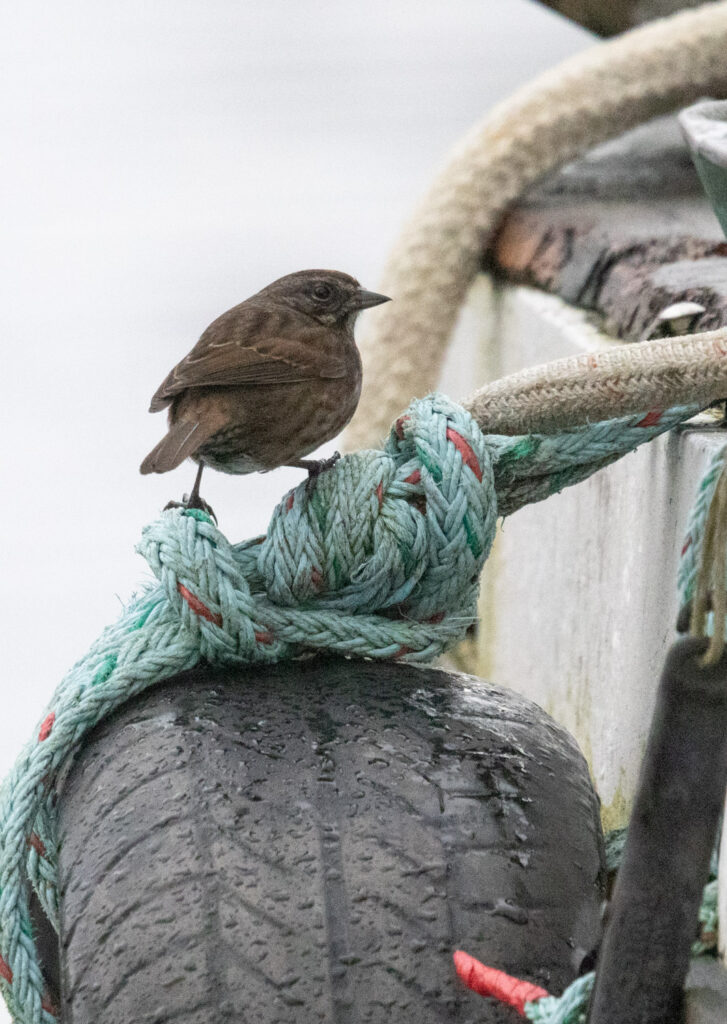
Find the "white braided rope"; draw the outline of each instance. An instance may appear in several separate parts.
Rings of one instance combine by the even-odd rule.
[[[568,426],[626,415],[639,411],[693,403],[703,407],[727,395],[727,331],[727,327],[710,332],[616,347],[599,352],[568,357],[521,371],[484,386],[461,403],[473,416],[483,432],[496,434],[551,433]]]
[[[424,395],[435,386],[454,321],[489,239],[507,207],[540,177],[597,144],[653,116],[706,95],[727,96],[727,0],[722,0],[648,24],[579,54],[536,79],[497,107],[461,141],[430,189],[392,251],[383,276],[382,290],[396,301],[371,311],[361,347],[364,364],[364,388],[358,411],[344,439],[348,449],[369,445],[384,435],[396,413],[415,395]]]

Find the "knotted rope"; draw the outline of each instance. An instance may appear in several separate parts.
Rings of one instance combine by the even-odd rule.
[[[58,905],[53,805],[58,774],[88,731],[122,702],[203,659],[216,664],[264,663],[324,648],[348,655],[407,660],[428,660],[459,638],[474,618],[479,574],[492,542],[495,519],[574,483],[696,412],[705,402],[722,397],[721,377],[712,377],[712,389],[689,388],[668,400],[696,403],[664,412],[645,410],[666,404],[631,392],[623,403],[606,409],[632,415],[568,429],[557,435],[484,436],[468,413],[439,396],[413,404],[398,422],[383,451],[362,452],[341,461],[309,494],[302,484],[276,507],[267,537],[232,546],[205,515],[171,510],[145,531],[140,548],[159,581],[132,603],[60,684],[37,731],[0,790],[0,985],[16,1024],[50,1024],[56,1012],[47,999],[29,917],[28,882],[34,886],[51,921],[57,923]],[[358,439],[378,438],[393,415],[414,392],[425,393],[433,383],[450,329],[487,239],[507,205],[547,170],[648,116],[708,92],[721,93],[727,85],[727,0],[640,30],[565,64],[502,106],[460,148],[391,261],[386,277],[398,300],[365,350],[369,383],[360,406]],[[708,343],[721,371],[727,332],[714,332]],[[515,406],[531,410],[524,422],[543,398],[527,389]],[[480,398],[472,410],[487,431],[487,400]],[[562,426],[582,422],[581,412],[564,412],[557,419]]]
[[[497,106],[463,139],[429,189],[393,249],[383,274],[381,290],[397,300],[370,312],[361,346],[365,372],[362,398],[356,416],[345,437],[349,450],[377,442],[397,412],[413,394],[424,395],[436,385],[449,338],[463,299],[480,266],[482,256],[507,207],[541,177],[598,144],[654,116],[707,95],[727,96],[727,0],[722,0],[654,22],[586,50],[540,76]],[[703,337],[709,340],[702,346],[698,335],[688,340],[696,347],[690,355],[696,373],[702,358],[711,359],[711,344],[727,348],[727,328]],[[641,376],[642,346],[628,346],[624,360],[634,359],[634,378]],[[620,383],[628,392],[629,368],[624,365]],[[645,404],[612,410],[610,414],[634,411]],[[672,396],[673,404],[685,399]]]
[[[232,547],[206,515],[170,512],[145,529],[139,549],[160,582],[171,614],[202,657],[211,663],[271,662],[317,649],[381,659],[430,660],[458,638],[475,619],[479,574],[492,544],[497,513],[491,449],[471,416],[442,396],[415,402],[392,430],[385,449],[349,455],[317,480],[314,491],[301,484],[276,507],[266,536]]]
[[[287,494],[274,511],[267,535],[232,546],[206,514],[172,509],[144,530],[140,548],[158,582],[131,603],[59,685],[31,742],[25,747],[0,792],[0,985],[17,1024],[49,1024],[55,1013],[46,996],[29,918],[28,883],[33,884],[51,921],[57,926],[58,906],[54,819],[55,786],[60,772],[87,732],[129,697],[200,662],[231,665],[271,662],[321,649],[351,656],[408,661],[431,659],[461,637],[475,618],[480,573],[493,539],[496,518],[571,485],[697,412],[697,404],[568,429],[557,435],[485,436],[471,415],[442,395],[415,401],[396,422],[384,449],[365,451],[343,458],[310,489],[305,483]]]

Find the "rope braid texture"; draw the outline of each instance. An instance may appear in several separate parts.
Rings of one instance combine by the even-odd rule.
[[[700,483],[696,499],[688,520],[677,582],[681,608],[691,607],[690,632],[695,636],[708,636],[711,642],[702,660],[704,665],[712,665],[719,661],[724,648],[727,610],[727,581],[725,577],[727,562],[727,444],[715,452]]]
[[[727,0],[656,21],[580,53],[533,81],[498,106],[463,139],[427,193],[393,249],[383,274],[381,289],[397,301],[371,311],[361,347],[365,373],[362,399],[345,441],[350,450],[376,442],[412,394],[424,395],[436,385],[446,346],[465,294],[476,274],[489,241],[507,207],[538,179],[592,147],[654,116],[707,95],[727,96]],[[702,359],[714,362],[714,344],[727,351],[727,329],[687,339],[678,346],[696,369]],[[644,346],[634,344],[623,358],[633,363],[636,404],[611,410],[607,415],[633,412],[654,403],[638,400],[638,381]],[[628,368],[624,366],[620,382],[627,390]],[[685,399],[673,394],[668,401],[675,404]],[[535,408],[544,401],[535,391]],[[567,404],[568,392],[564,385],[561,393]],[[515,429],[544,429],[538,425]]]
[[[664,410],[665,399],[615,406],[611,394],[607,421],[573,427],[582,415],[557,418],[568,427],[556,435],[503,421],[499,434],[485,436],[469,413],[440,396],[414,402],[395,426],[384,449],[350,455],[319,479],[312,494],[301,484],[276,507],[267,536],[232,546],[205,514],[171,510],[144,531],[140,549],[158,579],[101,636],[58,687],[38,729],[0,790],[0,987],[16,1024],[50,1024],[58,1013],[46,995],[29,916],[29,883],[34,887],[49,918],[57,926],[58,906],[54,803],[60,773],[87,732],[126,699],[204,659],[213,664],[265,663],[324,649],[351,656],[421,661],[432,658],[461,636],[475,619],[478,578],[492,542],[496,519],[578,481],[690,416],[723,392],[716,384],[706,397],[694,382],[681,407]],[[390,261],[385,281],[397,299],[364,349],[368,382],[350,439],[355,445],[379,436],[413,391],[422,395],[432,387],[455,316],[487,240],[508,204],[542,174],[631,125],[708,92],[719,94],[727,89],[727,0],[638,30],[565,63],[501,106],[461,145]],[[543,392],[524,387],[511,410],[543,404]],[[727,332],[714,332],[709,343],[719,362]],[[488,398],[471,408],[486,425]],[[554,400],[564,392],[560,384],[546,398]],[[671,344],[701,343],[708,335]]]
[[[86,733],[123,702],[160,681],[197,664],[233,665],[272,662],[322,649],[350,656],[407,661],[428,661],[458,639],[475,620],[480,573],[493,541],[496,518],[573,484],[699,411],[696,404],[573,428],[557,435],[485,436],[469,413],[441,395],[414,401],[392,428],[385,448],[346,456],[318,479],[313,491],[304,483],[286,495],[274,511],[267,535],[232,546],[205,513],[171,509],[144,530],[139,549],[157,579],[99,638],[58,687],[37,730],[0,790],[0,986],[17,1024],[49,1024],[56,1012],[45,993],[28,910],[29,882],[34,887],[51,922],[57,929],[58,905],[54,810],[58,777]]]

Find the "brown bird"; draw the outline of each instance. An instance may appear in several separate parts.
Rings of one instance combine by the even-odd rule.
[[[356,317],[364,309],[389,301],[387,296],[364,290],[353,277],[336,271],[308,270],[284,276],[223,314],[206,329],[190,353],[174,367],[151,399],[151,413],[168,407],[169,432],[141,463],[141,474],[168,472],[190,456],[199,466],[193,490],[184,503],[189,507],[208,508],[198,494],[204,465],[226,473],[242,474],[273,469],[283,465],[306,468],[313,477],[336,460],[307,460],[303,457],[338,434],[352,417],[360,397],[362,370],[353,330]]]

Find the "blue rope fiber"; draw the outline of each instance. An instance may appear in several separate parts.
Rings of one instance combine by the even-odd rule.
[[[590,972],[571,983],[560,997],[548,996],[525,1004],[524,1011],[527,1018],[535,1024],[585,1024],[588,1006],[593,988],[595,977],[594,972]]]
[[[686,605],[693,599],[700,562],[707,516],[720,476],[727,462],[727,444],[717,449],[712,456],[707,470],[701,478],[697,493],[688,518],[677,578],[677,585],[680,608]]]
[[[557,492],[698,412],[694,405],[587,425],[557,434],[520,437],[483,436],[471,415],[442,395],[415,401],[396,423],[384,448],[347,456],[319,478],[311,493],[304,483],[286,495],[274,511],[267,536],[232,546],[206,514],[173,509],[145,528],[139,548],[159,582],[133,601],[73,668],[55,692],[40,725],[0,790],[0,986],[16,1024],[50,1024],[56,1012],[46,997],[29,915],[29,883],[34,886],[49,918],[57,927],[58,905],[53,809],[57,776],[86,733],[123,702],[156,683],[200,662],[233,665],[273,662],[321,649],[351,656],[404,661],[429,661],[461,638],[476,616],[480,573],[492,545],[497,517]]]

